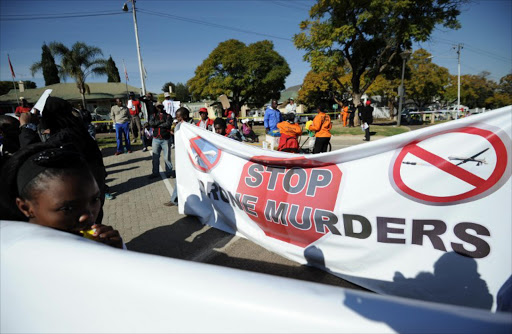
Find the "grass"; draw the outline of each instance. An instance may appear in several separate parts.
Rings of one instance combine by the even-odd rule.
[[[107,148],[116,148],[117,146],[115,134],[108,134],[102,135],[104,134],[100,135],[97,135],[96,140],[100,149],[101,150]]]

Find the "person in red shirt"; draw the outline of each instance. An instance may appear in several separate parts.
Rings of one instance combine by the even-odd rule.
[[[209,131],[214,131],[214,120],[210,119],[208,116],[208,112],[206,108],[203,107],[199,109],[200,120],[196,123],[196,126],[200,127]]]
[[[130,124],[131,134],[133,138],[133,143],[135,143],[139,134],[142,142],[143,131],[141,125],[140,117],[141,107],[140,101],[136,100],[134,92],[129,92],[129,99],[127,105],[127,109],[128,107],[131,117]]]
[[[20,97],[20,99],[22,103],[22,105],[18,106],[15,110],[15,115],[19,117],[21,113],[26,113],[30,112],[31,108],[30,108],[26,99],[22,97]]]

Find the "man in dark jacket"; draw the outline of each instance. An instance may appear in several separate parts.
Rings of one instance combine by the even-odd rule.
[[[171,154],[169,142],[171,136],[172,116],[166,113],[161,103],[157,103],[155,107],[155,113],[151,114],[149,120],[149,125],[153,130],[152,153],[152,173],[147,177],[151,179],[159,176],[160,156],[162,149],[165,162],[166,176],[171,178],[174,174],[171,159]]]
[[[366,104],[366,106],[359,106],[358,110],[359,112],[359,116],[361,120],[361,126],[365,132],[365,141],[370,141],[370,126],[373,122],[373,113],[374,109],[371,105],[371,101],[367,99]]]

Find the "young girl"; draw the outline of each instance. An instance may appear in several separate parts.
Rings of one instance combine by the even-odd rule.
[[[78,235],[118,248],[123,248],[123,243],[118,231],[109,226],[95,223],[102,206],[99,187],[82,155],[74,150],[64,147],[56,147],[46,143],[39,143],[30,145],[14,154],[4,165],[0,174],[1,180],[0,188],[2,189],[0,200],[2,207],[0,211],[0,219],[21,220]]]

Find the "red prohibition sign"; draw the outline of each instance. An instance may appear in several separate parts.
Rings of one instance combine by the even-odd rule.
[[[481,136],[491,144],[496,154],[496,165],[490,176],[486,179],[482,178],[435,154],[417,145],[420,141],[414,141],[403,147],[392,165],[391,175],[394,188],[400,193],[410,199],[421,203],[435,205],[450,205],[472,201],[485,196],[484,192],[497,190],[501,186],[500,181],[507,170],[508,156],[507,148],[500,137],[492,131],[475,127],[466,127],[436,134],[435,136],[451,133],[462,133]],[[436,196],[424,194],[409,187],[403,180],[400,172],[403,165],[404,158],[407,154],[411,154],[437,168],[473,186],[472,190],[460,194],[448,196]]]

